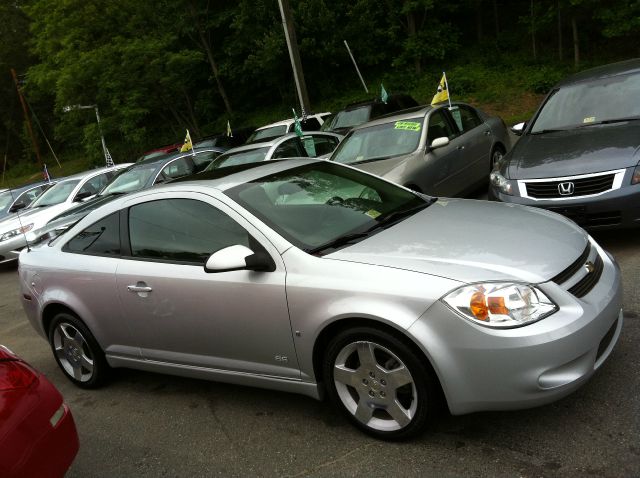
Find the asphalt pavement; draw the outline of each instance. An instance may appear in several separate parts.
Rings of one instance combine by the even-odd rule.
[[[427,476],[450,477],[504,476],[508,477],[571,476],[623,477],[640,476],[640,246],[638,230],[594,235],[598,241],[617,258],[623,272],[625,321],[621,337],[610,358],[583,388],[552,405],[523,411],[480,413],[456,417],[443,413],[425,434],[410,442],[390,443],[374,440],[356,430],[326,403],[297,395],[127,370],[117,370],[109,384],[98,390],[82,390],[72,385],[59,370],[46,341],[38,336],[27,322],[18,299],[18,275],[15,267],[0,268],[0,341],[48,376],[64,396],[74,415],[80,436],[80,451],[67,477],[75,477],[326,476]]]

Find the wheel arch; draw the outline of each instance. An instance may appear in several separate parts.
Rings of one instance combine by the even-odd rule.
[[[322,381],[322,366],[324,353],[328,344],[332,338],[341,332],[347,329],[363,326],[377,329],[388,333],[408,346],[418,357],[422,357],[437,383],[440,396],[438,397],[442,403],[447,403],[441,381],[439,376],[429,357],[413,338],[403,331],[384,322],[375,320],[358,317],[347,317],[332,322],[326,325],[318,335],[314,343],[312,355],[313,367],[313,371],[319,388],[324,391],[324,385]]]
[[[42,314],[42,319],[41,319],[43,330],[47,337],[49,336],[49,331],[51,323],[56,315],[59,313],[64,312],[70,313],[81,321],[87,326],[87,325],[81,318],[78,313],[68,306],[68,305],[57,302],[51,302],[44,307]]]

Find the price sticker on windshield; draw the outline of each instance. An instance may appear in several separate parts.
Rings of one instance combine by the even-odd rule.
[[[368,210],[365,214],[370,217],[374,219],[380,216],[381,214],[380,212],[372,209],[370,210]]]
[[[592,117],[586,117],[583,119],[583,123],[590,123],[595,122],[596,118],[595,116],[590,116]]]
[[[397,121],[395,124],[394,129],[401,130],[412,131],[416,131],[416,132],[421,130],[421,125],[419,122],[405,121]]]

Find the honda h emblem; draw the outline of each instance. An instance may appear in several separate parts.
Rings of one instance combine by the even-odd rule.
[[[575,190],[575,186],[573,182],[563,182],[558,184],[558,191],[560,195],[565,196],[571,195],[573,194]]]

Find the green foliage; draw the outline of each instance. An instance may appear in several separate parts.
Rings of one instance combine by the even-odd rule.
[[[533,69],[527,75],[526,89],[532,92],[540,94],[545,94],[549,92],[554,85],[567,75],[566,69],[559,69],[550,65],[546,65],[541,67]]]
[[[0,5],[0,72],[14,66],[25,79],[24,91],[56,151],[62,158],[81,154],[86,163],[103,164],[100,135],[92,108],[63,113],[65,105],[99,105],[103,135],[114,158],[122,162],[158,145],[182,141],[187,127],[195,138],[223,130],[229,118],[234,127],[263,124],[290,115],[291,107],[299,107],[277,0],[150,0],[97,2],[93,0],[13,0]],[[538,97],[572,69],[571,19],[578,24],[583,63],[595,65],[640,54],[640,0],[533,0],[533,14],[530,2],[498,2],[496,11],[488,0],[298,0],[290,2],[308,90],[315,111],[339,110],[347,103],[377,96],[382,81],[389,92],[409,92],[422,102],[429,103],[443,70],[447,71],[453,98],[484,104],[510,117],[530,111]],[[13,83],[8,75],[0,73],[0,154],[7,150],[9,166],[34,159]],[[364,94],[344,45],[347,40],[372,93]],[[564,36],[565,64],[557,60],[558,32]],[[537,59],[531,58],[533,32],[536,38]],[[558,6],[562,25],[557,29]],[[42,134],[37,131],[43,151]]]

